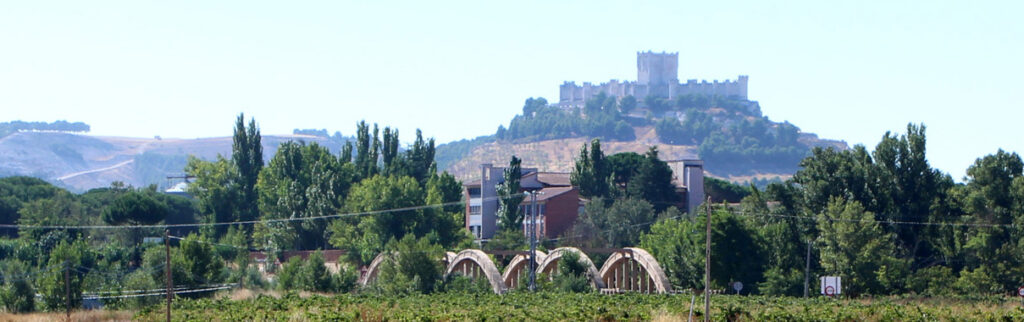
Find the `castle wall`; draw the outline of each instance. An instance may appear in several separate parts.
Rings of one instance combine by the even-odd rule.
[[[697,94],[712,96],[732,96],[747,99],[747,92],[748,76],[740,75],[736,80],[716,81],[709,82],[692,79],[683,84],[678,81],[678,53],[657,53],[649,52],[637,52],[637,60],[638,80],[634,82],[613,80],[595,85],[588,82],[578,85],[574,82],[564,82],[559,89],[560,94],[559,106],[566,107],[582,107],[590,98],[603,92],[607,95],[618,98],[632,95],[642,102],[644,98],[650,95],[671,99],[679,96]]]

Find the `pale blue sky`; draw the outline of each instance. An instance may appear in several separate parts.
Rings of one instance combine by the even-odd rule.
[[[776,2],[772,1],[612,1],[546,1],[493,4],[477,1],[455,2],[227,1],[5,1],[0,8],[0,120],[83,121],[92,125],[94,134],[126,136],[200,137],[229,135],[234,117],[241,111],[256,118],[265,134],[288,133],[295,128],[325,128],[351,134],[358,119],[399,127],[406,142],[417,127],[442,142],[488,134],[519,112],[525,98],[541,96],[557,102],[557,85],[566,80],[599,82],[636,79],[635,53],[642,50],[679,52],[680,79],[731,79],[740,74],[750,75],[749,94],[774,121],[787,120],[810,132],[872,147],[887,129],[902,132],[908,121],[927,124],[931,164],[960,178],[974,159],[1001,148],[1024,152],[1021,136],[1024,23],[1019,21],[1024,2],[843,1]]]

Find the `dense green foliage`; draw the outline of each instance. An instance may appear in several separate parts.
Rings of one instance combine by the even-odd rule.
[[[602,93],[589,100],[583,110],[567,110],[551,105],[543,98],[530,98],[526,100],[523,109],[523,113],[513,118],[508,128],[500,127],[495,135],[497,139],[525,141],[533,141],[577,137],[581,136],[626,141],[635,139],[635,134],[632,128],[625,118],[616,99]]]
[[[678,197],[675,191],[675,187],[671,181],[672,173],[666,162],[659,159],[657,147],[651,147],[643,156],[630,152],[619,153],[611,156],[605,156],[601,149],[600,141],[596,138],[591,142],[589,151],[585,144],[581,149],[580,154],[570,175],[570,180],[572,184],[580,189],[580,195],[585,198],[601,198],[609,200],[615,198],[631,198],[645,200],[654,206],[658,212],[676,204]]]

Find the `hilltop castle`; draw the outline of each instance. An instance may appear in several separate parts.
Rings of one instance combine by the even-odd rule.
[[[641,103],[646,96],[651,96],[672,99],[678,96],[693,94],[701,94],[711,96],[729,96],[747,99],[747,90],[748,76],[740,75],[737,80],[716,81],[710,82],[693,79],[687,80],[685,84],[678,81],[678,53],[656,53],[649,51],[637,53],[637,62],[638,76],[636,82],[628,81],[621,82],[613,79],[608,82],[597,85],[587,82],[580,86],[573,82],[566,81],[560,87],[560,99],[558,105],[564,107],[581,107],[590,97],[602,92],[613,97],[635,96]]]

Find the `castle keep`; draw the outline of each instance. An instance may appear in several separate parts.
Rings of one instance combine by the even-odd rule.
[[[567,81],[560,85],[560,94],[559,105],[563,107],[581,107],[589,98],[602,92],[610,96],[619,98],[627,96],[634,96],[640,101],[649,96],[672,99],[678,96],[694,94],[701,94],[711,96],[730,96],[747,99],[747,88],[748,76],[740,75],[737,80],[715,81],[711,82],[689,79],[684,83],[680,83],[678,77],[678,53],[656,53],[650,51],[637,53],[637,82],[627,81],[621,82],[614,80],[596,85],[585,81],[581,86]]]

